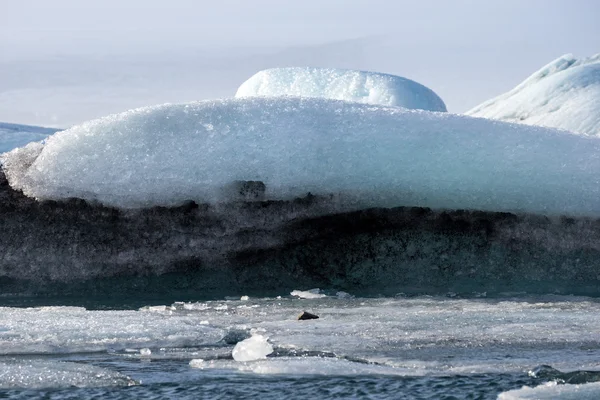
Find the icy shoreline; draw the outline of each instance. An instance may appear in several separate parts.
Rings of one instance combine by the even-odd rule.
[[[0,263],[0,286],[4,293],[38,293],[56,290],[69,292],[115,290],[115,284],[125,292],[153,291],[164,294],[174,290],[188,290],[199,293],[295,289],[299,285],[376,293],[416,292],[421,293],[525,291],[531,293],[552,293],[600,295],[600,221],[595,219],[553,218],[528,214],[454,210],[445,211],[419,207],[376,208],[353,211],[338,209],[328,198],[308,196],[290,201],[234,202],[216,206],[187,203],[179,207],[157,207],[133,211],[93,205],[79,199],[38,202],[10,188],[5,179],[0,179],[0,218],[2,222],[0,245],[4,250]]]

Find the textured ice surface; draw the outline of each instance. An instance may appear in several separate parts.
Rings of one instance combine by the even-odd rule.
[[[223,200],[223,188],[238,180],[260,180],[266,184],[266,197],[274,199],[315,194],[339,194],[353,199],[356,207],[410,205],[437,207],[586,215],[600,216],[600,140],[540,127],[531,127],[451,114],[381,107],[321,99],[281,98],[248,98],[158,106],[134,110],[92,121],[51,136],[43,148],[37,144],[3,154],[4,169],[11,185],[38,199],[82,198],[122,207],[173,205],[189,199],[201,202]]]
[[[564,385],[560,385],[554,382],[550,382],[536,387],[527,387],[502,393],[498,397],[499,400],[584,400],[595,400],[600,398],[600,382],[577,385],[568,384]]]
[[[266,358],[266,356],[273,352],[273,348],[264,335],[256,334],[251,337],[237,343],[232,351],[233,360],[242,362],[249,361],[253,361]]]
[[[15,148],[23,146],[31,142],[39,141],[56,132],[58,129],[14,124],[0,123],[0,154],[11,150]]]
[[[511,91],[489,100],[469,111],[467,115],[496,119],[512,122],[518,122],[531,125],[540,125],[565,129],[582,134],[600,136],[600,54],[586,59],[577,59],[570,55],[565,55],[547,65],[535,73]]]
[[[174,313],[187,312],[197,316],[198,320],[209,320],[212,326],[230,329],[254,329],[262,331],[274,348],[275,352],[255,366],[262,373],[284,373],[286,367],[279,360],[283,357],[307,358],[305,368],[320,373],[339,371],[345,366],[367,372],[369,366],[337,363],[333,359],[364,362],[395,368],[402,374],[411,376],[518,372],[525,375],[529,369],[542,364],[549,364],[562,371],[600,370],[597,331],[600,327],[600,321],[593,316],[600,311],[600,302],[591,299],[571,297],[548,296],[535,298],[498,300],[431,298],[339,299],[331,297],[311,300],[311,307],[321,318],[310,321],[297,321],[296,316],[305,306],[306,299],[252,299],[248,302],[228,301],[228,311],[216,310],[224,302],[208,302],[190,312],[180,304]],[[206,360],[197,368],[240,369],[239,363],[220,359],[212,361],[206,354],[192,357]],[[288,370],[301,369],[302,362],[298,359]],[[385,374],[395,373],[381,368],[380,373]],[[325,362],[321,358],[330,358],[332,362]]]
[[[23,388],[31,389],[50,388],[89,387],[116,386],[131,386],[137,383],[134,380],[120,373],[89,365],[69,362],[61,362],[50,360],[24,360],[0,360],[0,389]]]
[[[445,395],[450,387],[458,399],[472,393],[474,381],[488,393],[539,385],[546,381],[528,376],[527,372],[537,365],[550,364],[561,371],[600,370],[600,321],[597,317],[600,307],[597,299],[557,296],[464,299],[437,297],[339,299],[334,297],[310,300],[311,305],[321,318],[313,321],[297,321],[296,316],[308,301],[289,297],[281,298],[251,298],[247,301],[233,300],[196,303],[175,303],[171,306],[146,308],[142,311],[89,311],[77,308],[0,309],[0,349],[5,349],[7,336],[14,338],[11,346],[30,353],[9,356],[27,363],[36,359],[77,361],[121,372],[143,383],[155,398],[161,386],[176,388],[174,397],[186,392],[180,387],[221,385],[230,380],[245,390],[257,381],[267,382],[263,389],[278,392],[277,381],[286,379],[320,388],[330,385],[338,389],[357,385],[362,392],[373,393],[369,376],[385,385],[401,380],[398,390],[410,397],[440,398],[444,395],[431,396],[431,389],[423,389],[428,396],[413,396],[415,388],[443,383],[437,392]],[[268,338],[274,350],[267,358],[245,362],[234,361],[231,356],[235,341],[245,339],[243,332],[254,332]],[[95,347],[100,353],[64,354],[65,348],[81,342],[87,330],[114,340],[111,347]],[[215,331],[237,333],[228,340],[214,338],[208,340],[205,327]],[[57,345],[39,356],[31,345],[35,340]],[[139,397],[135,388],[117,398]],[[149,355],[140,355],[140,349],[152,349]],[[148,338],[143,345],[135,344],[140,337]],[[395,398],[389,393],[381,398]]]
[[[236,97],[266,96],[292,96],[322,98],[388,106],[397,106],[412,109],[418,109],[443,112],[447,111],[445,104],[439,96],[430,89],[412,80],[397,76],[372,72],[325,68],[303,67],[290,67],[288,68],[277,68],[260,71],[243,83],[237,90]]]
[[[170,315],[168,311],[162,312],[132,311],[88,311],[82,308],[62,307],[43,307],[26,309],[0,308],[0,355],[15,354],[44,354],[90,352],[136,348],[144,349],[151,347],[196,345],[216,343],[225,335],[223,330],[201,324],[196,318],[185,315]]]

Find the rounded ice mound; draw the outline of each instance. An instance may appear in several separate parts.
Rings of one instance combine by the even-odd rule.
[[[59,199],[77,197],[119,207],[129,208],[180,204],[185,201],[216,202],[229,200],[222,189],[237,181],[259,181],[265,184],[265,199],[287,199],[312,193],[350,199],[354,208],[408,206],[600,216],[600,139],[585,137],[547,128],[526,126],[451,114],[382,107],[324,99],[255,97],[158,106],[134,110],[92,121],[51,136],[44,145],[36,143],[2,154],[3,169],[11,186],[37,199]]]
[[[247,97],[264,96],[268,97],[287,96],[322,98],[386,106],[390,106],[443,112],[447,111],[445,104],[435,92],[421,84],[406,78],[387,74],[353,70],[307,67],[289,67],[269,69],[258,72],[241,85],[238,89],[235,97]]]
[[[514,89],[506,93],[485,102],[465,113],[472,116],[496,119],[505,121],[559,128],[586,135],[600,136],[600,54],[586,59],[577,59],[570,55],[565,55],[550,63],[532,75]]]

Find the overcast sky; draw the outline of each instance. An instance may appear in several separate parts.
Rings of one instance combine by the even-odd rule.
[[[600,53],[600,1],[594,0],[310,0],[64,0],[0,0],[0,60],[37,59],[59,55],[86,55],[99,56],[144,54],[159,57],[164,53],[175,59],[188,53],[203,50],[206,58],[258,53],[260,48],[281,50],[287,59],[268,58],[272,64],[300,63],[376,70],[406,76],[429,86],[441,95],[451,111],[462,112],[482,101],[511,88],[543,65],[566,52],[582,57]],[[322,45],[333,45],[330,55],[323,56]],[[344,43],[336,60],[335,43]],[[293,55],[294,49],[300,49],[306,57]],[[310,55],[310,47],[317,49],[317,53]],[[346,46],[354,40],[357,46]]]
[[[0,5],[2,19],[0,40],[5,47],[26,46],[28,50],[47,48],[53,51],[87,50],[102,46],[113,46],[124,50],[133,45],[149,46],[153,43],[207,46],[274,45],[317,43],[379,34],[396,36],[398,41],[419,44],[456,45],[457,41],[471,47],[508,43],[515,45],[558,41],[555,45],[561,48],[567,45],[584,49],[597,46],[600,39],[600,2],[593,0],[415,0],[408,1],[396,0],[193,0],[27,0],[11,1],[1,0]]]

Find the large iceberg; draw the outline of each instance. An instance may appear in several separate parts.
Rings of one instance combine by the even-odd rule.
[[[443,112],[447,111],[445,104],[439,96],[432,90],[412,80],[394,75],[362,71],[326,68],[304,67],[290,67],[269,69],[258,72],[242,84],[238,89],[235,97],[274,96],[292,96],[322,98],[388,106],[392,106]]]
[[[179,204],[189,199],[199,202],[229,201],[225,188],[237,181],[262,181],[266,187],[265,199],[284,199],[311,194],[331,194],[351,200],[354,207],[413,205],[443,208],[600,216],[600,140],[541,127],[531,127],[451,114],[380,107],[334,100],[295,98],[231,99],[142,108],[88,122],[50,136],[44,145],[36,142],[1,156],[4,171],[12,187],[38,199],[58,199],[76,197],[124,208]]]
[[[467,112],[467,115],[497,119],[510,122],[516,122],[532,125],[539,125],[563,129],[582,134],[600,136],[600,54],[586,59],[577,59],[571,55],[565,55],[547,65],[535,73],[511,91],[489,100]]]

